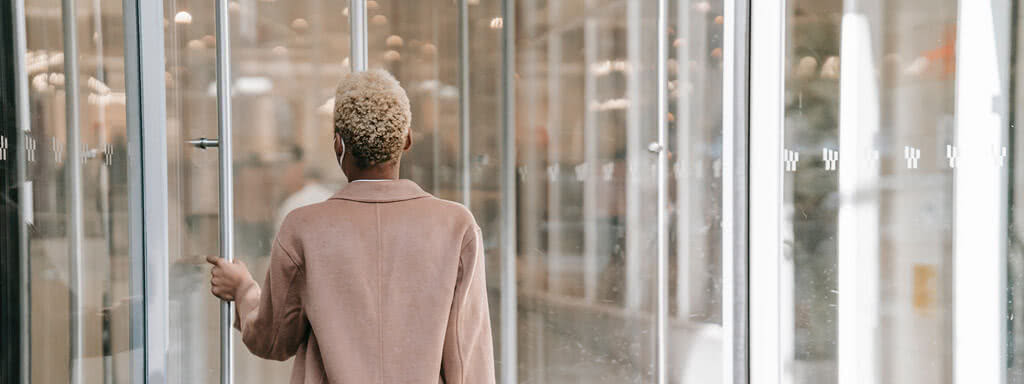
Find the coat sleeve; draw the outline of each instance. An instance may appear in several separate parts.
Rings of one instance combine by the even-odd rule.
[[[445,336],[442,363],[443,378],[446,384],[495,384],[492,339],[486,287],[486,275],[484,269],[484,256],[480,228],[474,225],[474,229],[467,231],[460,253],[460,263],[453,300]]]
[[[236,298],[239,323],[243,342],[254,355],[262,358],[283,361],[294,355],[307,338],[309,333],[309,324],[302,305],[301,294],[304,290],[305,274],[295,256],[278,238],[273,245],[270,263],[262,290],[257,284],[251,284],[243,289]]]

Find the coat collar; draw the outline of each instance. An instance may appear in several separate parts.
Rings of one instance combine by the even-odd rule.
[[[371,203],[381,203],[402,201],[432,196],[424,191],[415,183],[409,180],[399,179],[400,180],[363,182],[351,182],[330,198]]]

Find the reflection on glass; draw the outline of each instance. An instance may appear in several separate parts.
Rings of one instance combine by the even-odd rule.
[[[468,1],[467,30],[469,50],[468,67],[469,128],[470,134],[469,165],[461,170],[470,173],[470,208],[483,232],[491,321],[496,363],[501,361],[500,282],[500,249],[505,240],[501,238],[500,185],[501,166],[501,92],[500,83],[502,66],[500,33],[503,26],[501,18],[501,1],[497,0]],[[496,374],[500,379],[502,367],[499,362],[496,367]]]
[[[655,110],[656,85],[652,66],[656,58],[653,4],[615,2],[586,15],[566,11],[561,3],[519,2],[516,43],[517,101],[517,173],[519,205],[518,273],[519,287],[519,377],[526,382],[556,382],[576,380],[590,382],[647,382],[652,379],[654,340],[653,293],[654,257],[657,229],[648,206],[639,203],[655,199],[653,157],[641,152],[657,132],[650,117]],[[623,62],[634,71],[602,71],[602,62]]]
[[[229,3],[232,78],[235,229],[235,257],[246,262],[260,283],[266,271],[270,248],[280,222],[289,210],[326,199],[345,182],[332,153],[332,121],[334,85],[348,69],[349,44],[346,2],[313,0],[305,1],[246,1]],[[184,144],[186,139],[217,137],[214,1],[164,0],[166,61],[170,215],[170,383],[217,382],[219,373],[219,303],[209,294],[208,269],[203,265],[202,256],[218,253],[218,159],[216,149],[200,150]],[[249,383],[279,383],[289,381],[291,361],[280,363],[254,358],[236,337],[235,381]]]
[[[583,381],[599,383],[652,382],[653,376],[655,279],[656,223],[656,158],[646,148],[656,137],[656,97],[659,89],[654,71],[658,39],[656,2],[580,1],[559,2],[528,1],[518,3],[516,40],[518,184],[519,376],[525,382]],[[670,327],[667,339],[670,381],[719,383],[722,357],[720,219],[722,2],[671,1],[665,41],[671,44],[668,66],[670,153]]]
[[[27,245],[30,260],[31,374],[33,382],[70,382],[74,365],[82,382],[128,383],[131,364],[129,338],[129,220],[125,102],[123,17],[120,0],[96,0],[80,2],[72,12],[75,17],[78,67],[64,68],[65,42],[62,35],[67,21],[62,18],[60,6],[50,1],[27,0],[25,4],[27,47],[26,57],[31,129],[20,144],[9,142],[11,148],[22,145],[26,151],[26,185],[22,191],[30,196]],[[69,91],[79,98],[78,118],[79,143],[69,142],[66,102]],[[81,216],[70,216],[71,193],[68,172],[81,172]],[[69,239],[72,220],[78,221],[84,231],[79,252],[71,249]],[[69,169],[69,147],[73,145],[81,148],[81,169]],[[79,88],[71,91],[64,87],[70,76],[77,76]],[[80,265],[78,288],[73,285],[72,264]],[[78,336],[74,338],[71,331],[73,322],[81,327]],[[74,309],[71,297],[78,297]]]
[[[412,112],[413,150],[403,156],[401,176],[415,181],[427,191],[441,198],[458,201],[461,197],[459,193],[459,150],[460,136],[458,116],[459,106],[457,28],[457,2],[439,0],[410,2],[380,0],[367,3],[368,33],[368,65],[372,68],[383,68],[393,73],[407,91]]]
[[[518,367],[514,367],[522,381],[650,382],[653,378],[656,226],[656,158],[646,148],[656,136],[656,3],[578,0],[567,2],[526,1],[517,4],[517,161],[515,167],[518,197]],[[265,267],[267,248],[283,213],[343,184],[328,145],[334,83],[348,68],[347,24],[344,3],[310,1],[285,5],[279,2],[242,2],[231,8],[234,97],[237,257],[247,261],[259,277]],[[445,0],[414,2],[380,0],[367,3],[369,65],[393,72],[409,93],[413,115],[413,150],[404,157],[402,174],[441,198],[460,201],[460,172],[470,172],[470,205],[485,234],[494,331],[499,332],[499,264],[500,234],[500,33],[504,25],[499,0],[469,1],[469,164],[461,164],[457,2]],[[672,45],[669,70],[671,153],[671,267],[670,376],[677,382],[720,382],[722,350],[720,232],[722,3],[672,1],[667,41]],[[165,0],[172,244],[172,382],[203,382],[217,379],[217,305],[207,292],[197,256],[217,252],[216,153],[183,146],[184,139],[216,136],[213,12],[208,2]],[[253,360],[239,344],[236,359],[238,380],[256,383],[286,381],[287,365]],[[592,10],[583,15],[573,11],[585,7]]]
[[[668,71],[670,154],[670,211],[674,214],[670,226],[670,315],[673,320],[669,344],[670,378],[681,383],[721,383],[724,335],[722,313],[722,240],[721,236],[722,192],[722,108],[724,1],[669,1],[669,50]]]
[[[940,383],[952,381],[952,328],[954,172],[947,160],[946,146],[955,143],[953,120],[955,93],[955,35],[958,4],[954,1],[925,2],[906,0],[902,1],[871,1],[844,9],[841,1],[794,1],[789,3],[786,66],[784,176],[782,247],[784,254],[782,270],[783,364],[786,382],[807,383],[838,382],[840,365],[858,363],[857,374],[874,383]],[[862,300],[854,307],[840,308],[839,282],[843,273]],[[842,75],[860,77],[840,80],[840,46],[843,54]],[[857,269],[840,270],[840,264]]]

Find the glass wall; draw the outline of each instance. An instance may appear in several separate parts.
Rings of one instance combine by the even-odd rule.
[[[501,32],[505,27],[500,0],[466,0],[465,35],[460,37],[459,1],[367,1],[369,65],[393,71],[412,99],[414,149],[404,159],[402,173],[439,197],[468,203],[484,231],[496,350],[501,350],[500,328],[514,326],[518,334],[518,367],[497,366],[499,370],[514,369],[523,382],[653,382],[656,345],[667,344],[670,382],[721,382],[724,339],[721,250],[723,1],[669,1],[669,30],[656,30],[657,3],[619,0],[518,1],[515,42],[516,152],[515,165],[501,162]],[[93,240],[108,264],[90,262],[83,278],[102,317],[85,319],[90,311],[54,311],[71,305],[68,217],[72,200],[63,164],[68,153],[61,30],[63,24],[55,1],[28,0],[33,121],[29,167],[33,186],[33,300],[48,307],[34,306],[33,351],[40,381],[67,381],[71,365],[42,357],[71,349],[70,324],[82,317],[85,352],[108,357],[86,360],[86,381],[126,369],[116,356],[125,348],[127,314],[122,314],[127,278],[127,225],[125,133],[121,4],[97,0],[102,18],[80,4],[79,38],[82,93],[83,189],[85,244]],[[271,242],[283,216],[293,208],[322,200],[346,184],[329,147],[335,83],[349,68],[348,2],[240,0],[229,2],[232,80],[236,253],[259,279],[265,274]],[[214,2],[163,0],[169,201],[169,325],[168,383],[215,382],[219,374],[218,301],[209,295],[203,256],[218,253],[217,151],[192,147],[185,140],[217,137]],[[665,340],[655,337],[657,218],[657,157],[650,144],[657,140],[657,90],[669,93],[669,205],[669,332]],[[291,365],[254,359],[240,342],[235,347],[236,381],[256,383],[286,382]],[[500,249],[516,246],[517,315],[505,325],[500,317]],[[501,239],[500,177],[503,168],[515,172],[517,239]],[[668,69],[668,83],[658,84],[655,68],[660,59]],[[671,45],[667,58],[657,57],[658,41]],[[92,329],[105,338],[93,343]]]
[[[21,244],[29,262],[29,309],[31,333],[27,341],[31,350],[29,374],[33,382],[127,383],[132,365],[129,321],[131,317],[129,276],[132,268],[129,251],[128,159],[127,152],[123,10],[121,0],[96,0],[72,2],[71,8],[62,9],[61,2],[50,0],[28,0],[24,1],[26,45],[24,80],[28,86],[29,127],[20,127],[24,134],[0,139],[5,154],[0,161],[23,161],[25,182],[19,186],[27,243]],[[23,158],[17,160],[15,148],[23,150]],[[1,236],[18,236],[18,230]],[[15,31],[11,25],[4,25],[7,31]]]
[[[725,169],[724,65],[726,0],[668,0],[668,30],[658,30],[658,2],[619,0],[514,1],[516,20],[504,20],[501,0],[459,1],[366,0],[369,67],[391,70],[407,89],[413,110],[413,150],[405,156],[401,172],[439,197],[468,204],[483,229],[496,352],[501,350],[503,328],[515,329],[517,349],[514,366],[498,365],[499,375],[513,369],[522,383],[656,383],[658,346],[667,348],[668,383],[722,383],[732,345],[724,247],[725,174],[746,169]],[[892,0],[791,0],[779,3],[781,73],[752,57],[749,76],[779,82],[779,152],[750,162],[771,164],[772,173],[751,176],[749,195],[768,194],[758,179],[777,177],[776,221],[751,223],[752,231],[772,232],[770,247],[749,250],[751,260],[780,253],[771,267],[751,274],[776,274],[777,284],[749,288],[772,293],[777,349],[751,359],[771,360],[780,377],[751,376],[752,383],[960,383],[992,374],[1009,383],[1024,383],[1023,309],[1024,249],[1019,245],[1016,177],[1020,170],[1015,118],[1021,108],[1018,43],[1023,36],[1018,1]],[[21,137],[0,136],[0,150],[22,148],[26,182],[20,186],[30,265],[31,373],[33,382],[128,382],[132,366],[130,336],[131,275],[123,1],[78,0],[67,10],[57,0],[25,0],[26,54],[30,125]],[[236,254],[260,281],[266,272],[270,245],[285,213],[324,199],[346,184],[331,147],[334,85],[349,69],[348,1],[229,0],[232,80]],[[185,140],[217,137],[214,1],[163,0],[169,201],[169,383],[215,383],[219,375],[219,303],[210,294],[204,256],[218,253],[218,152],[189,146]],[[237,342],[234,372],[239,383],[287,382],[291,364],[256,360]],[[516,238],[502,238],[502,172],[514,172]],[[657,336],[658,272],[667,272],[668,333]],[[515,163],[502,163],[502,117],[514,115]],[[515,292],[501,291],[501,249],[514,248]],[[658,117],[668,120],[668,169],[658,169]],[[501,77],[513,71],[515,111],[503,111]],[[512,25],[515,60],[503,69],[501,32]],[[657,250],[661,239],[669,245],[667,271],[659,271]],[[501,318],[501,299],[516,298],[515,317]],[[668,95],[668,116],[658,116],[658,91]],[[659,232],[659,212],[668,216],[668,232]],[[668,175],[667,189],[658,191],[658,172]],[[667,81],[659,83],[657,66],[667,67]],[[655,205],[659,193],[668,193],[668,206]],[[750,133],[771,125],[755,118]],[[668,45],[667,57],[658,57],[658,43]]]
[[[405,2],[367,1],[369,65],[393,72],[409,92],[413,111],[413,150],[403,158],[403,174],[440,197],[462,202],[462,172],[469,172],[470,205],[484,231],[496,349],[500,350],[500,237],[500,171],[503,166],[515,167],[518,227],[517,249],[518,313],[515,326],[518,332],[518,377],[525,382],[556,382],[583,379],[593,382],[648,382],[653,380],[655,298],[656,206],[644,203],[656,199],[656,156],[649,152],[649,144],[656,139],[656,20],[657,4],[625,1],[521,2],[516,7],[516,165],[505,165],[500,162],[500,32],[504,26],[500,0],[467,0],[468,84],[460,90],[458,1]],[[670,288],[670,377],[677,382],[719,382],[721,373],[722,342],[720,219],[721,211],[721,117],[722,2],[671,2],[667,42],[673,45],[666,63],[669,69],[672,186]],[[460,128],[459,96],[468,97],[468,139]],[[461,140],[468,140],[469,164],[461,160]]]

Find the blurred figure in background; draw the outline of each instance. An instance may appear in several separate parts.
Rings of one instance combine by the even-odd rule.
[[[295,209],[308,205],[325,201],[333,195],[334,191],[320,183],[324,176],[319,169],[309,166],[303,151],[298,145],[292,147],[291,153],[293,160],[284,174],[283,182],[286,197],[281,203],[275,214],[273,229],[275,233],[279,230],[284,219],[288,213]],[[342,188],[346,185],[342,184]]]

